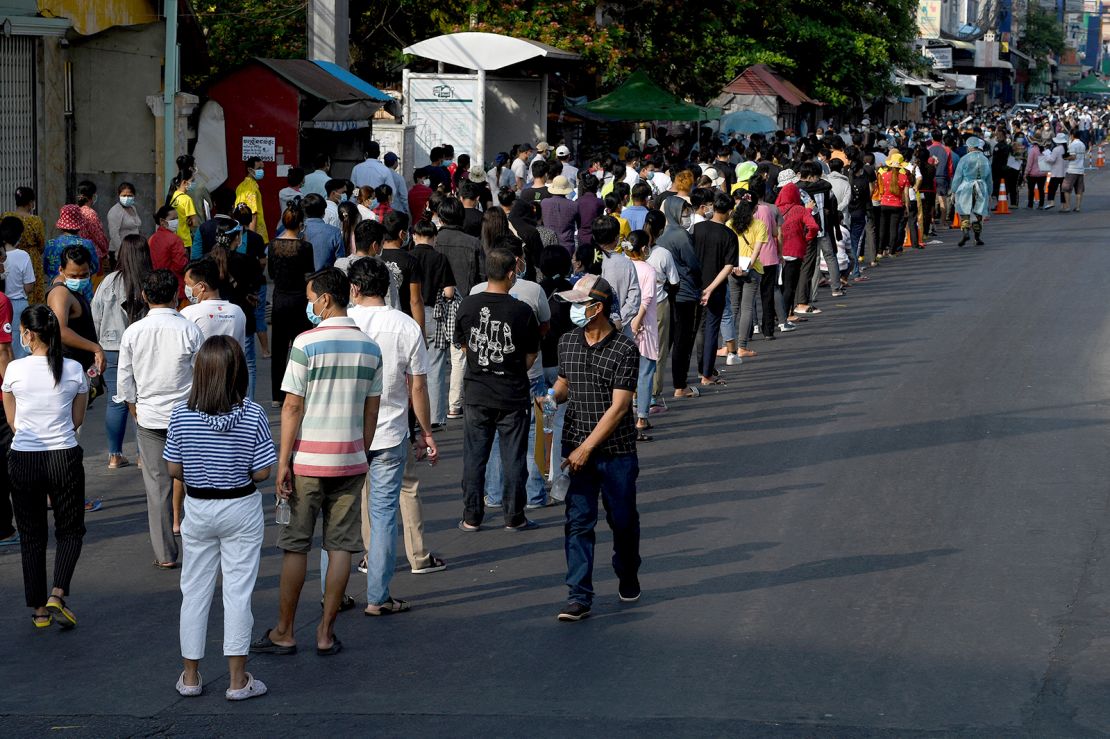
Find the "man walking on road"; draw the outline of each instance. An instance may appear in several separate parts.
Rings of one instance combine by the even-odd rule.
[[[561,621],[579,621],[589,615],[594,595],[592,579],[599,492],[606,512],[606,519],[612,531],[614,546],[613,566],[619,581],[618,592],[621,602],[634,602],[641,596],[638,577],[640,528],[636,500],[636,480],[639,472],[634,423],[630,410],[638,379],[639,353],[636,343],[616,330],[609,318],[615,296],[607,281],[589,274],[579,280],[574,289],[556,295],[573,304],[570,317],[579,328],[564,335],[559,342],[559,377],[554,388],[558,403],[568,402],[561,447],[566,456],[564,467],[571,478],[566,498],[565,551],[567,563],[568,604],[556,617]]]
[[[349,279],[337,268],[326,268],[308,278],[306,315],[315,327],[295,337],[281,388],[286,395],[282,411],[276,494],[290,504],[290,523],[279,528],[277,544],[284,552],[280,582],[279,622],[251,644],[251,653],[292,654],[297,651],[294,622],[318,514],[323,516],[322,548],[329,553],[322,617],[316,631],[316,651],[319,656],[335,655],[343,648],[333,629],[349,577],[352,555],[364,551],[361,533],[361,496],[368,469],[368,452],[374,441],[383,382],[382,351],[346,313],[351,296]]]

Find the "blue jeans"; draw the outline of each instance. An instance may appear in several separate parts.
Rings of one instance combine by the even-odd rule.
[[[651,402],[651,392],[657,360],[641,356],[639,362],[639,371],[636,396],[636,402],[637,418],[648,419]],[[725,312],[730,315],[730,310]]]
[[[105,428],[108,445],[108,451],[110,455],[122,455],[127,428],[129,413],[125,403],[117,403],[112,400],[117,390],[117,379],[119,351],[105,351],[106,361],[106,367],[104,375],[105,384],[108,395],[108,402],[105,414]]]
[[[394,447],[369,452],[369,471],[363,491],[363,506],[367,507],[370,520],[370,539],[367,543],[367,604],[379,605],[390,600],[389,587],[395,571],[397,528],[400,493],[408,451],[409,440],[407,438]],[[321,549],[320,562],[320,587],[323,595],[329,559],[327,550]]]
[[[434,346],[437,322],[433,315],[434,307],[425,306],[425,329],[428,363],[427,384],[430,406],[430,416],[432,424],[445,424],[447,420],[449,381],[449,373],[448,368],[450,363],[448,347],[438,348]]]
[[[552,447],[549,461],[548,479],[553,481],[558,474],[562,458],[561,451],[561,437],[568,403],[558,405],[552,437]],[[548,387],[554,387],[557,380],[559,367],[544,367],[544,377]]]
[[[721,316],[719,331],[721,341],[725,342],[734,341],[738,338],[735,320],[731,311],[726,309]]]
[[[606,520],[613,534],[614,553],[612,561],[615,573],[622,584],[638,585],[640,527],[636,501],[636,479],[639,471],[637,454],[613,456],[598,456],[590,459],[582,469],[571,475],[566,501],[565,549],[567,568],[568,601],[591,606],[594,594],[592,583],[599,492],[606,512]]]
[[[256,350],[255,345],[256,343],[254,335],[248,335],[246,338],[245,354],[249,377],[247,399],[253,400],[255,391],[256,381]]]
[[[535,460],[534,450],[536,439],[536,429],[534,416],[529,415],[526,464],[528,473],[526,484],[527,503],[534,505],[542,505],[546,503],[547,495],[543,477]],[[484,493],[491,505],[498,506],[502,505],[502,467],[499,450],[499,434],[495,434],[493,446],[490,453],[486,470],[486,480]],[[533,396],[546,396],[547,385],[542,377],[532,384],[531,392]]]
[[[26,298],[10,299],[12,310],[12,340],[11,345],[14,359],[19,359],[27,356],[27,353],[22,347],[19,337],[19,330],[22,313],[28,308],[28,302]]]
[[[861,272],[859,262],[859,257],[863,244],[863,239],[865,235],[866,219],[866,215],[864,211],[850,213],[851,222],[850,227],[850,263],[851,277],[856,278],[861,276]]]

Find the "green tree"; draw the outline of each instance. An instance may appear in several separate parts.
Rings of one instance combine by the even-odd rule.
[[[205,34],[211,66],[207,73],[200,73],[186,79],[186,86],[196,89],[210,78],[234,69],[255,57],[272,58],[304,58],[306,50],[306,0],[201,0],[194,4],[194,13]]]

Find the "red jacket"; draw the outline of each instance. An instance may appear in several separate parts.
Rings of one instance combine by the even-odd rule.
[[[789,183],[780,191],[775,203],[783,217],[781,249],[783,256],[801,259],[805,257],[807,246],[819,233],[819,227],[810,210],[802,204],[799,190],[795,184]]]

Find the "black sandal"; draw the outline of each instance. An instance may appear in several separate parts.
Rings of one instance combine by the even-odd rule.
[[[653,436],[645,434],[642,430],[638,430],[636,442],[649,442],[653,441]]]
[[[280,645],[273,642],[270,636],[270,630],[268,629],[263,635],[251,643],[249,647],[249,652],[257,654],[292,655],[297,653],[297,645]]]
[[[344,593],[339,606],[338,612],[343,612],[354,608],[356,604],[354,597]],[[324,599],[322,598],[320,603],[322,608],[324,607]]]

